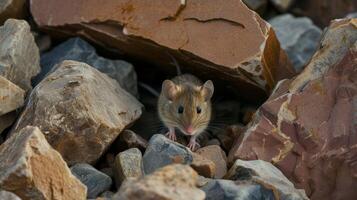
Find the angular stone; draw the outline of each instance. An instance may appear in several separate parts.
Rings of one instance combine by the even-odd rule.
[[[275,200],[273,192],[271,190],[267,189],[256,183],[239,183],[229,180],[218,179],[214,180],[211,180],[202,187],[201,188],[206,194],[205,200],[250,200],[254,199],[259,200]]]
[[[115,141],[113,145],[113,146],[117,151],[118,152],[125,151],[126,149],[133,148],[137,148],[141,150],[143,152],[145,152],[146,147],[147,149],[148,142],[143,138],[141,136],[130,130],[124,130]]]
[[[25,17],[27,13],[26,0],[1,0],[0,3],[0,25],[2,25],[7,19],[12,18],[21,19]]]
[[[16,118],[17,115],[15,111],[13,112],[11,112],[4,115],[0,116],[0,136],[1,134],[5,129],[9,127],[15,122]]]
[[[264,14],[265,9],[266,11],[267,3],[268,3],[267,0],[243,0],[244,3],[251,9],[255,11],[261,15]]]
[[[283,199],[281,200],[296,199],[306,200],[308,199],[304,191],[305,190],[299,190],[295,189],[293,184],[282,174],[283,173],[271,164],[271,163],[260,160],[246,161],[241,160],[237,160],[225,176],[225,179],[236,180],[241,180],[243,181],[250,180],[255,183],[259,184],[268,189],[272,190],[274,195],[275,199]]]
[[[0,199],[3,200],[21,200],[18,196],[10,192],[5,191],[1,190],[0,191]]]
[[[357,183],[356,173],[357,168],[350,159],[356,156],[357,149],[356,126],[357,99],[357,69],[357,19],[334,20],[325,32],[320,45],[320,50],[315,53],[312,59],[300,75],[291,80],[286,80],[279,83],[271,96],[258,110],[252,122],[248,127],[241,144],[235,144],[229,155],[229,160],[233,162],[237,159],[252,160],[259,159],[271,162],[281,170],[287,178],[294,183],[297,188],[303,188],[311,199],[355,199],[357,192],[354,188]]]
[[[186,165],[178,164],[174,164],[172,165],[166,166],[149,175],[145,176],[141,179],[137,180],[129,180],[124,183],[116,195],[111,199],[116,200],[149,200],[153,199],[162,200],[203,200],[205,196],[204,192],[196,188],[198,177],[197,173],[190,167]]]
[[[274,6],[277,9],[281,12],[285,12],[289,10],[289,9],[295,2],[295,0],[270,0],[270,1]]]
[[[118,188],[119,188],[123,181],[129,178],[138,178],[142,176],[143,176],[143,168],[142,155],[139,149],[135,148],[132,148],[118,154],[115,159],[114,167],[114,171],[116,183]]]
[[[306,17],[295,17],[290,14],[286,14],[275,17],[268,21],[273,27],[276,33],[277,37],[280,42],[282,48],[284,49],[293,65],[296,71],[301,71],[305,65],[311,58],[317,49],[321,38],[321,29],[314,25],[310,19]]]
[[[196,153],[194,153],[192,154],[193,158],[193,162],[191,163],[191,167],[200,175],[209,178],[213,178],[216,174],[216,166],[214,162],[203,157]]]
[[[228,0],[221,2],[215,0],[199,1],[170,1],[163,0],[153,1],[143,1],[139,0],[129,1],[111,1],[105,4],[99,1],[91,0],[79,0],[75,1],[67,0],[37,0],[30,5],[32,14],[39,27],[53,35],[80,35],[96,43],[112,50],[115,49],[137,59],[148,61],[167,70],[173,70],[172,59],[167,54],[168,50],[186,70],[211,78],[219,79],[235,87],[243,97],[256,101],[270,91],[279,80],[290,77],[295,73],[279,43],[271,26],[245,5],[242,1]]]
[[[167,138],[163,135],[159,134],[155,134],[157,135],[152,136],[149,142],[148,148],[146,150],[144,154],[143,159],[144,170],[145,174],[149,174],[160,168],[170,164],[176,163],[183,164],[191,164],[193,160],[191,151],[186,147]]]
[[[121,132],[140,117],[142,105],[132,96],[120,87],[118,83],[87,64],[74,61],[64,61],[58,65],[56,70],[40,83],[37,86],[32,92],[27,106],[14,127],[16,131],[28,125],[38,126],[42,131],[51,145],[60,152],[69,165],[77,163],[94,163],[106,151],[108,147]]]
[[[8,19],[4,25],[0,27],[0,75],[3,76],[13,83],[20,87],[24,90],[27,91],[32,88],[31,84],[31,80],[34,76],[38,74],[40,70],[39,59],[39,51],[34,40],[34,38],[30,31],[30,27],[26,21],[22,20]]]
[[[73,175],[79,179],[87,188],[87,198],[95,198],[101,193],[105,191],[110,189],[112,182],[111,178],[105,174],[95,169],[95,168],[88,164],[84,163],[80,163],[75,165],[70,168]]]
[[[205,158],[214,162],[216,166],[216,173],[214,177],[217,178],[221,178],[226,174],[227,170],[227,158],[225,153],[219,146],[215,145],[211,145],[199,149],[195,152]]]
[[[20,107],[24,104],[25,92],[25,91],[2,76],[0,74],[0,116],[8,113]]]
[[[55,65],[65,60],[72,60],[76,61],[83,62],[93,67],[106,74],[110,77],[117,81],[123,89],[135,96],[138,96],[137,85],[137,76],[133,66],[129,63],[125,61],[121,60],[111,60],[97,55],[95,48],[85,41],[78,37],[72,38],[59,45],[54,48],[49,52],[41,56],[41,73],[37,76],[35,81],[38,83],[52,70]]]
[[[41,132],[37,127],[32,127],[28,126],[21,130],[17,134],[13,135],[0,146],[0,188],[11,192],[23,199],[36,199],[40,200],[45,199],[86,199],[86,187],[76,178],[72,175],[69,169],[59,153],[50,146]]]

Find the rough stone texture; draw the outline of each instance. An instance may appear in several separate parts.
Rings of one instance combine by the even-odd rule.
[[[137,148],[143,152],[145,152],[146,147],[147,149],[148,142],[143,138],[141,136],[130,130],[124,130],[115,141],[112,146],[117,150],[117,152],[125,151],[126,149],[133,148]]]
[[[255,11],[261,15],[262,14],[263,14],[266,9],[267,5],[267,0],[243,0],[244,3],[251,9]]]
[[[87,198],[95,198],[101,193],[105,191],[110,189],[112,182],[111,178],[105,174],[95,169],[95,168],[88,164],[84,163],[80,163],[75,165],[70,168],[73,175],[79,179],[87,188]]]
[[[138,178],[142,176],[143,176],[143,168],[142,155],[139,149],[135,148],[132,148],[118,154],[115,159],[114,168],[115,179],[118,189],[124,180],[125,180],[129,178]]]
[[[214,0],[200,1],[186,1],[185,6],[178,1],[159,0],[155,1],[128,0],[120,1],[111,1],[105,4],[96,0],[64,0],[60,1],[54,0],[31,0],[29,5],[35,21],[42,29],[54,35],[80,35],[98,44],[115,49],[136,58],[152,62],[167,69],[173,69],[172,59],[167,55],[168,50],[189,72],[197,73],[208,78],[214,78],[224,80],[235,86],[245,97],[255,101],[270,91],[279,80],[292,76],[294,72],[289,63],[285,54],[281,48],[272,28],[254,12],[250,10],[240,1],[233,0],[219,1]]]
[[[31,83],[31,78],[38,74],[40,70],[39,59],[39,52],[38,48],[35,43],[34,38],[30,31],[30,27],[26,21],[22,20],[8,19],[4,25],[0,27],[0,75],[3,76],[26,91],[32,88]]]
[[[38,128],[29,126],[16,133],[0,146],[0,188],[14,193],[22,199],[35,199],[39,200],[46,199],[86,199],[86,187],[77,179],[73,176],[60,154],[49,145],[44,136]]]
[[[215,178],[221,178],[226,174],[227,170],[227,158],[225,153],[219,146],[215,145],[211,145],[199,149],[195,152],[205,158],[214,162],[216,166],[216,171]]]
[[[293,65],[296,71],[301,71],[305,65],[311,58],[316,51],[318,47],[321,37],[321,29],[314,25],[310,19],[306,17],[300,17],[296,18],[290,14],[285,14],[272,18],[269,22],[273,27],[276,33],[277,37],[280,42],[282,48],[284,49]]]
[[[274,195],[274,199],[289,200],[296,199],[307,200],[306,194],[305,194],[304,190],[299,190],[295,189],[293,184],[283,175],[281,171],[280,171],[270,163],[265,161],[260,160],[246,161],[241,160],[237,160],[227,173],[224,179],[237,180],[250,180],[255,183],[260,184],[268,190],[272,190]]]
[[[13,112],[11,112],[4,115],[0,116],[0,134],[7,128],[9,127],[15,122],[16,118],[17,115],[15,111]]]
[[[132,96],[120,87],[118,83],[87,64],[74,61],[64,61],[58,65],[56,70],[40,83],[36,87],[32,92],[29,98],[29,102],[15,126],[15,131],[20,129],[25,126],[30,125],[38,126],[46,136],[46,138],[53,147],[60,152],[69,165],[77,163],[93,163],[97,160],[120,133],[124,129],[134,122],[141,114],[141,109],[142,105]]]
[[[353,158],[356,157],[357,147],[356,129],[357,97],[357,73],[357,65],[356,61],[357,55],[357,19],[334,20],[325,33],[320,45],[321,49],[317,52],[302,73],[292,80],[286,80],[279,83],[271,96],[259,109],[244,135],[242,142],[237,142],[229,154],[229,160],[234,162],[238,158],[246,160],[252,160],[259,159],[271,162],[277,166],[298,188],[304,188],[308,196],[312,199],[355,199],[357,192],[355,188],[357,181],[357,169]]]
[[[289,10],[289,9],[295,2],[295,0],[270,0],[270,1],[275,7],[277,9],[281,12],[285,12]]]
[[[192,153],[188,148],[165,137],[164,135],[157,134],[152,136],[149,142],[148,148],[147,148],[143,157],[144,172],[147,174],[154,172],[157,169],[173,163],[186,164],[191,164],[193,160]]]
[[[76,37],[77,38],[72,38],[57,46],[49,52],[41,56],[41,72],[35,81],[40,82],[53,67],[57,64],[65,60],[73,60],[85,63],[93,67],[106,74],[110,77],[117,81],[121,87],[133,95],[138,97],[137,84],[137,76],[133,66],[129,63],[125,61],[121,60],[113,60],[107,59],[97,55],[95,48],[85,41],[80,38]]]
[[[8,80],[4,77],[0,75],[0,116],[8,113],[20,107],[24,104],[25,92],[24,90],[23,90],[19,87]]]
[[[21,19],[25,17],[27,13],[27,9],[25,5],[26,5],[26,0],[1,0],[0,3],[0,25],[2,25],[7,19],[12,18]]]
[[[0,191],[0,199],[3,200],[21,200],[18,196],[10,192],[5,191],[1,190]]]
[[[357,10],[357,1],[353,0],[342,1],[340,0],[317,0],[309,1],[305,0],[307,1],[297,1],[297,5],[299,14],[310,17],[314,22],[316,24],[322,27],[328,26],[331,20],[345,17],[346,14]]]
[[[200,175],[209,178],[213,178],[216,174],[216,166],[214,162],[210,160],[203,157],[196,153],[194,153],[192,154],[193,158],[193,162],[191,163],[191,167]]]
[[[152,174],[146,176],[141,179],[137,180],[130,180],[126,181],[120,189],[118,193],[113,197],[113,200],[180,200],[203,200],[205,196],[204,192],[195,187],[198,181],[198,176],[196,172],[190,167],[186,165],[176,164],[172,165],[166,166],[158,170]]]
[[[265,188],[258,184],[254,183],[239,183],[229,180],[225,180],[220,179],[216,180],[211,180],[206,183],[201,189],[206,193],[206,200],[264,200],[275,200],[273,193],[271,190]]]

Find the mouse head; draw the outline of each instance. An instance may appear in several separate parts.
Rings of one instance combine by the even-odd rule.
[[[180,129],[184,134],[189,135],[193,135],[198,134],[204,131],[207,127],[209,123],[211,116],[211,98],[214,91],[214,87],[212,81],[208,80],[204,84],[200,86],[196,86],[191,84],[176,84],[170,80],[164,80],[162,87],[162,94],[167,101],[165,101],[165,105],[162,105],[166,112],[161,114],[164,122],[166,125]]]

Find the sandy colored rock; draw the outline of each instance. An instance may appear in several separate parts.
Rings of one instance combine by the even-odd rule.
[[[45,199],[86,199],[86,187],[77,179],[72,175],[69,169],[59,153],[50,146],[41,132],[37,127],[32,127],[28,126],[9,138],[7,141],[0,146],[0,188],[4,189],[17,195],[22,199],[36,199],[40,200]]]
[[[227,158],[225,153],[220,147],[220,146],[215,145],[211,145],[199,149],[195,152],[204,158],[210,160],[214,162],[216,166],[216,172],[214,177],[217,178],[221,178],[226,174],[227,170]]]
[[[216,174],[216,166],[214,162],[208,159],[207,159],[196,153],[192,153],[193,161],[191,164],[191,167],[200,175],[209,178],[213,178]]]
[[[4,25],[0,27],[0,64],[0,75],[3,76],[13,83],[20,87],[26,91],[30,90],[32,88],[31,83],[31,79],[38,74],[40,70],[39,59],[39,50],[35,43],[34,38],[30,31],[30,26],[26,21],[22,20],[8,19]]]
[[[22,106],[24,102],[25,95],[25,91],[20,88],[16,85],[2,76],[0,76],[0,116],[8,113]]]
[[[144,175],[143,168],[142,154],[141,153],[139,149],[135,148],[131,148],[118,154],[115,159],[114,165],[114,169],[115,179],[118,189],[119,188],[122,182],[129,178],[139,178]]]
[[[3,200],[21,200],[18,196],[10,192],[5,191],[1,190],[0,191],[0,199]]]
[[[153,62],[157,65],[170,70],[174,69],[171,58],[167,55],[168,51],[174,56],[185,70],[210,78],[220,79],[235,86],[245,97],[255,101],[270,91],[279,80],[290,77],[295,73],[282,50],[271,26],[245,5],[242,1],[228,0],[220,2],[215,0],[199,1],[188,1],[183,5],[178,1],[159,0],[155,1],[128,0],[120,1],[111,1],[104,4],[97,0],[79,0],[75,1],[67,0],[32,0],[29,5],[35,21],[42,29],[54,35],[78,35],[87,38],[96,43],[112,49],[116,49],[138,59]]]
[[[355,199],[357,192],[354,188],[357,183],[357,170],[352,158],[357,156],[356,120],[357,78],[357,19],[335,20],[326,31],[320,45],[320,50],[316,52],[312,59],[303,72],[294,79],[280,82],[270,97],[260,108],[244,134],[244,138],[241,144],[237,143],[232,149],[229,155],[229,161],[233,162],[238,158],[246,160],[252,160],[259,159],[271,162],[281,170],[287,178],[293,182],[297,188],[303,188],[312,200],[327,199]]]
[[[56,70],[45,79],[32,91],[29,102],[15,126],[15,132],[28,125],[38,126],[42,131],[51,145],[60,153],[70,166],[76,163],[94,163],[122,131],[140,117],[142,105],[132,96],[120,87],[118,83],[87,64],[74,61],[64,61],[58,65]]]
[[[3,0],[1,1],[0,2],[0,24],[2,25],[7,19],[12,18],[21,19],[25,17],[27,13],[27,9],[25,5],[26,5],[26,0]]]
[[[113,200],[149,200],[153,199],[158,200],[203,200],[205,196],[204,192],[195,187],[198,181],[198,176],[196,172],[190,167],[186,165],[178,164],[172,164],[164,167],[151,174],[144,177],[138,180],[129,180],[123,184],[119,191],[113,198]]]

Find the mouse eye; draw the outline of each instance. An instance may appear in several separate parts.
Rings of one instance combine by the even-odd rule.
[[[196,110],[198,114],[200,114],[202,110],[201,109],[200,107],[196,107]]]
[[[179,106],[178,109],[178,113],[181,114],[183,113],[184,109],[184,107],[183,106]]]

